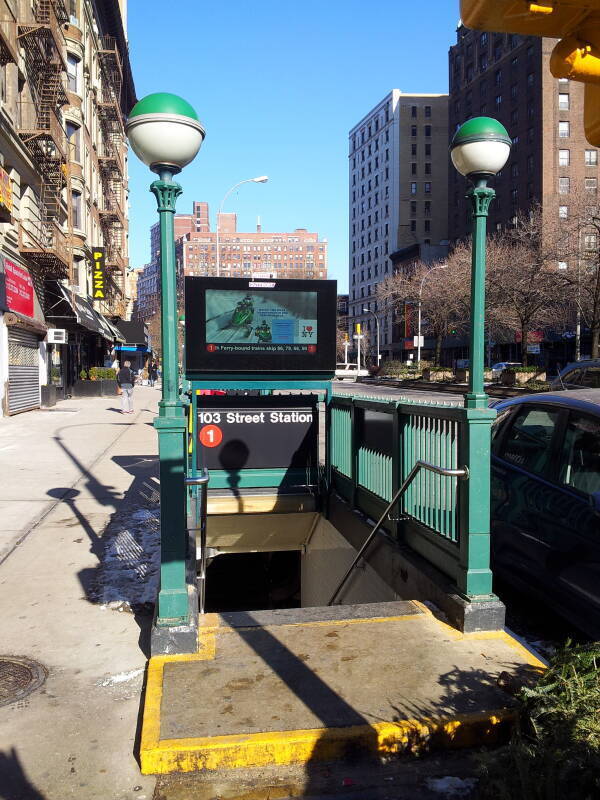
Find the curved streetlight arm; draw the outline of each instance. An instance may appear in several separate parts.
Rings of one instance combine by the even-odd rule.
[[[251,179],[245,179],[232,186],[225,194],[220,205],[216,223],[216,277],[220,276],[220,218],[226,200],[231,193],[240,186],[249,182],[267,182],[264,180],[257,181],[256,177]],[[266,176],[263,176],[266,180]]]

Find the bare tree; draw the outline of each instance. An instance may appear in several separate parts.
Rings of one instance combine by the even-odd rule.
[[[513,227],[490,237],[487,244],[488,266],[488,314],[494,326],[520,332],[523,366],[528,364],[528,337],[532,331],[550,325],[557,327],[565,324],[568,312],[561,296],[557,279],[558,262],[568,239],[568,231],[559,225],[548,225],[541,206],[535,202],[528,212],[517,212]]]
[[[403,312],[405,303],[409,302],[416,306],[421,302],[422,330],[433,335],[436,341],[434,360],[437,365],[440,361],[442,341],[452,327],[464,327],[468,318],[468,273],[470,261],[470,251],[466,245],[459,244],[447,260],[433,263],[418,262],[408,271],[399,271],[385,279],[377,286],[378,302],[382,304],[386,303],[398,313]]]
[[[591,330],[591,358],[600,357],[600,209],[596,195],[584,190],[569,197],[569,205],[564,207],[566,218],[563,224],[569,235],[569,245],[562,250],[562,267],[558,272],[558,279],[566,297],[571,299],[575,308],[579,310],[583,322]]]
[[[161,321],[160,312],[156,312],[147,322],[148,331],[151,338],[153,352],[158,359],[161,359],[162,353],[161,326]]]

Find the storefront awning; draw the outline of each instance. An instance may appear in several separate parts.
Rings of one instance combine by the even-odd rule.
[[[63,325],[65,320],[69,319],[112,342],[116,340],[120,342],[124,341],[122,334],[101,314],[94,309],[90,303],[57,281],[46,281],[46,317],[53,320],[60,321]]]

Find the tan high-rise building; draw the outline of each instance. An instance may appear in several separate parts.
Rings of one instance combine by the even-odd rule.
[[[128,56],[124,0],[36,0],[0,0],[0,268],[9,291],[0,300],[0,397],[4,414],[40,406],[42,385],[67,394],[81,371],[106,363],[119,336],[110,321],[126,314],[127,228],[127,153],[123,120],[136,99]],[[99,290],[92,270],[93,254],[104,249],[105,270]],[[67,331],[64,344],[48,342],[49,326]]]
[[[378,315],[381,331],[381,350],[386,356],[401,348],[401,343],[392,341],[394,328],[392,314],[379,310],[375,294],[377,284],[393,271],[392,257],[405,251],[413,253],[416,245],[423,259],[429,260],[445,253],[447,244],[448,116],[448,96],[440,94],[406,94],[395,88],[353,127],[349,135],[349,186],[350,226],[349,311],[351,323],[361,322],[368,331],[376,326],[372,316],[363,308]]]

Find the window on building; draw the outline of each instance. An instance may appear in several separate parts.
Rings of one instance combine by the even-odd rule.
[[[516,100],[516,99],[518,95],[518,87],[516,83],[515,83],[511,85],[510,93],[511,99],[512,100]]]
[[[558,261],[558,269],[561,270],[566,270],[568,267],[568,263],[565,261]]]
[[[417,135],[417,127],[416,125],[412,125],[411,128],[411,137],[416,137]]]
[[[432,193],[431,192],[431,183],[429,182],[425,182],[424,186],[424,190],[426,194]]]
[[[513,188],[511,191],[511,201],[514,206],[518,203],[518,188]]]
[[[431,132],[432,126],[430,125],[425,125],[424,128],[425,136],[427,137],[431,137]]]
[[[534,84],[534,73],[530,72],[527,76],[527,84],[528,88],[532,88]]]
[[[518,109],[517,108],[513,109],[512,109],[510,118],[512,126],[516,126],[518,122]]]
[[[416,215],[417,211],[417,202],[415,201],[411,201],[410,204],[411,215]]]
[[[562,206],[559,206],[559,218],[562,219],[567,219],[568,217],[568,206],[564,205],[560,205]]]
[[[488,59],[487,54],[482,54],[479,60],[479,64],[480,72],[484,72],[487,70],[488,66]]]
[[[502,82],[502,71],[503,70],[499,69],[495,71],[494,80],[496,86],[500,86]]]
[[[416,175],[417,173],[417,164],[414,162],[412,162],[411,165],[411,173],[412,175]]]
[[[412,143],[411,146],[411,156],[415,157],[417,154],[417,145],[416,143]]]
[[[426,143],[425,146],[425,156],[427,157],[431,156],[431,143]]]
[[[429,216],[431,213],[431,201],[425,201],[424,204],[424,212],[425,216]]]
[[[411,116],[412,118],[416,118],[417,116],[417,106],[415,105],[414,104],[411,108]]]
[[[79,69],[80,59],[72,53],[67,53],[67,68],[68,90],[70,92],[77,93],[79,89]]]
[[[559,149],[559,166],[564,167],[569,166],[570,162],[570,149]]]
[[[570,135],[570,123],[567,121],[559,121],[558,128],[559,126],[559,138],[568,138]]]
[[[585,149],[585,166],[597,166],[598,162],[598,150],[589,150]]]
[[[588,233],[584,235],[584,249],[587,251],[593,251],[597,249],[598,242],[597,233]]]
[[[558,98],[558,106],[560,110],[569,110],[569,93],[559,93]]]
[[[426,118],[432,117],[431,116],[431,110],[432,110],[431,106],[427,105],[424,108],[424,114]]]
[[[82,221],[82,215],[81,200],[82,196],[80,191],[71,191],[71,198],[72,224],[74,228],[81,229]]]
[[[415,182],[411,182],[410,187],[410,192],[412,195],[416,195],[417,191],[417,183]]]
[[[502,103],[502,95],[496,95],[495,98],[495,104],[497,110],[501,105]]]
[[[77,162],[81,162],[81,131],[80,126],[70,121],[66,121],[66,130],[70,153],[69,151],[70,160]]]
[[[425,233],[429,233],[431,228],[431,221],[428,219],[427,218],[424,222],[424,231]]]
[[[570,177],[559,177],[559,194],[568,194],[570,190]]]
[[[596,191],[597,189],[597,178],[585,178],[585,189],[589,191]]]
[[[416,220],[411,220],[410,224],[410,228],[411,232],[416,232]]]
[[[513,178],[517,178],[519,174],[518,164],[514,162],[511,166],[511,177]]]
[[[431,164],[430,162],[426,162],[425,165],[425,174],[431,174]]]

